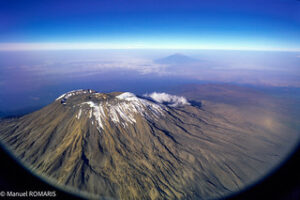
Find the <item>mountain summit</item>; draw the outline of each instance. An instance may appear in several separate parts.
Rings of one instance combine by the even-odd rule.
[[[128,92],[99,93],[92,90],[75,90],[62,95],[51,104],[35,112],[16,119],[8,119],[0,122],[0,139],[20,161],[37,174],[54,184],[89,198],[137,199],[208,199],[220,197],[235,191],[256,179],[259,174],[266,169],[267,156],[262,160],[256,150],[260,147],[270,146],[268,139],[261,140],[260,132],[253,132],[253,126],[248,129],[235,126],[220,116],[199,107],[194,106],[183,97],[162,93],[153,93],[140,97]]]
[[[186,64],[194,64],[200,61],[198,60],[185,55],[177,53],[178,54],[175,54],[162,58],[155,60],[156,63],[163,64],[171,65]]]
[[[124,93],[118,93],[118,92],[106,94],[102,93],[97,93],[91,90],[79,90],[67,93],[56,99],[56,101],[60,101],[64,106],[71,108],[75,111],[77,111],[76,115],[77,119],[83,118],[88,116],[89,122],[93,125],[95,124],[100,132],[105,129],[112,125],[116,126],[120,126],[120,124],[124,128],[128,126],[128,124],[133,124],[137,122],[136,118],[140,117],[144,117],[148,119],[154,119],[164,114],[164,110],[168,109],[165,106],[157,104],[148,100],[136,97],[133,93],[126,92]],[[69,100],[70,97],[74,97],[73,98]]]

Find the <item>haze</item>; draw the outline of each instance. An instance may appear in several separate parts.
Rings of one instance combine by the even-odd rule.
[[[295,87],[300,87],[299,65],[300,61],[300,54],[295,52],[240,51],[210,50],[106,50],[92,50],[72,51],[34,51],[0,52],[0,111],[9,111],[31,107],[43,106],[51,102],[62,93],[79,88],[92,88],[102,92],[117,91],[131,91],[140,94],[156,91],[162,91],[181,84],[210,82],[211,83],[225,83],[244,84],[260,86]],[[173,63],[171,59],[175,59],[180,64]],[[158,61],[165,58],[165,62]],[[188,62],[190,58],[194,62]]]

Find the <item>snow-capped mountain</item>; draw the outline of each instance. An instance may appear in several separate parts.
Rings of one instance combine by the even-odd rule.
[[[16,119],[8,119],[0,122],[0,136],[1,140],[19,160],[34,172],[58,186],[66,188],[73,192],[81,194],[88,198],[139,199],[207,199],[216,198],[236,191],[257,178],[269,165],[266,161],[273,158],[271,153],[273,149],[277,147],[272,139],[264,135],[265,139],[261,140],[261,131],[252,127],[240,127],[230,122],[222,117],[193,104],[183,97],[162,93],[147,94],[140,97],[128,92],[99,93],[92,90],[75,90],[62,95],[51,104],[35,112]],[[256,150],[268,147],[263,161]]]

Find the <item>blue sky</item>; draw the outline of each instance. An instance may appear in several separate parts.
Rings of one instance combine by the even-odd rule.
[[[283,50],[300,51],[300,1],[294,0],[269,0],[263,1],[253,0],[249,1],[227,0],[218,0],[202,1],[190,0],[180,1],[174,0],[170,1],[162,0],[111,0],[51,1],[41,0],[37,1],[23,0],[0,1],[0,50],[19,49],[72,49],[115,48],[143,48],[206,49],[239,49],[262,50]]]

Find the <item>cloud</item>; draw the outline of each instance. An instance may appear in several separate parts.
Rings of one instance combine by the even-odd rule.
[[[190,104],[185,97],[181,96],[172,95],[165,93],[160,93],[154,92],[150,94],[147,94],[143,95],[144,97],[149,98],[154,101],[159,103],[163,103],[168,105],[169,106],[174,107],[186,105],[190,105]]]
[[[126,58],[128,59],[111,60],[107,60],[87,61],[83,60],[77,61],[56,61],[44,63],[34,64],[24,64],[20,66],[17,66],[14,68],[35,74],[40,76],[43,75],[56,75],[60,76],[61,75],[84,76],[91,73],[93,74],[98,73],[107,72],[113,70],[131,70],[136,71],[141,74],[162,74],[166,73],[165,70],[166,66],[162,64],[158,64],[154,63],[150,60],[146,60],[138,59]]]

